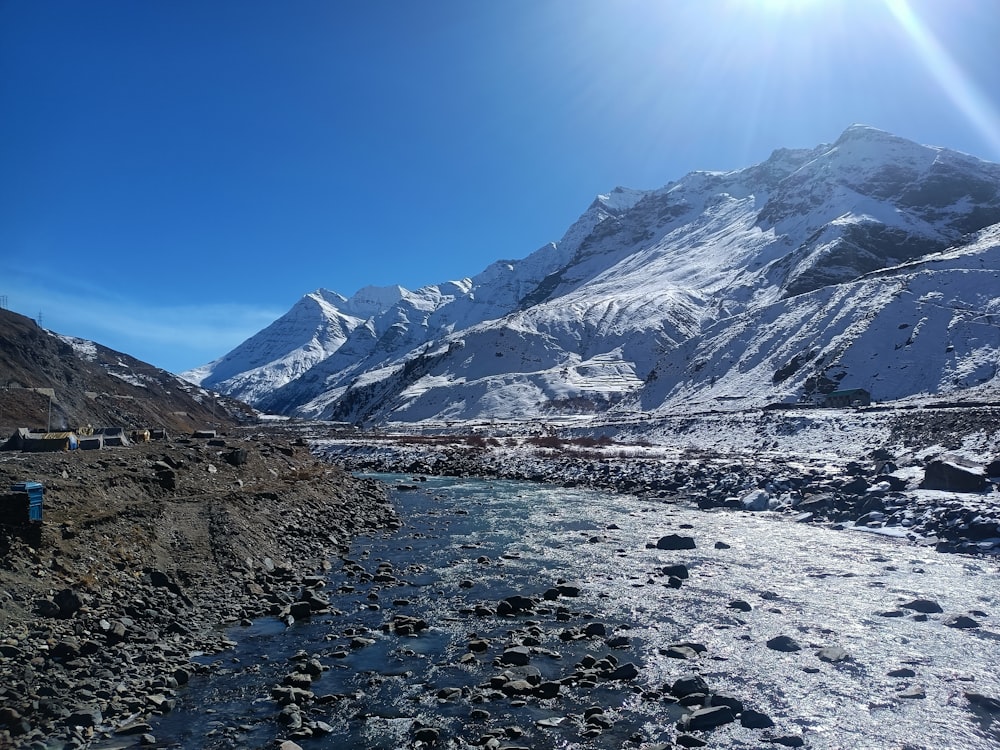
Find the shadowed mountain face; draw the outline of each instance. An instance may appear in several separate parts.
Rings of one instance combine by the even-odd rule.
[[[33,320],[6,310],[0,310],[0,436],[5,438],[17,427],[50,428],[54,430],[75,429],[83,425],[135,428],[161,427],[178,431],[188,431],[214,423],[225,425],[251,416],[253,410],[229,398],[215,399],[205,391],[167,372],[123,354],[85,340],[59,336],[39,327]]]
[[[981,315],[997,309],[997,224],[1000,220],[1000,166],[941,148],[922,146],[869,127],[851,126],[836,142],[811,149],[780,149],[762,164],[727,173],[695,172],[652,192],[619,188],[597,198],[561,239],[518,261],[498,261],[476,276],[416,290],[367,288],[350,299],[322,289],[305,296],[288,314],[225,356],[185,376],[270,411],[302,416],[373,422],[496,418],[533,419],[556,415],[747,406],[808,398],[836,387],[865,387],[879,400],[989,388],[996,375],[986,363],[997,360],[997,329]]]

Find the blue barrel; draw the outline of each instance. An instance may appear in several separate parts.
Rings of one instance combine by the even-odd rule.
[[[29,499],[29,521],[42,521],[43,499],[44,491],[43,486],[40,482],[30,481],[16,483],[11,485],[11,491],[17,493],[23,493],[28,495]]]

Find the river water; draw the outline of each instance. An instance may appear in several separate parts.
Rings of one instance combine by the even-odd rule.
[[[608,493],[513,482],[381,476],[392,485],[410,485],[392,492],[405,525],[396,532],[356,540],[350,556],[354,563],[332,572],[326,590],[336,612],[286,626],[270,618],[231,632],[237,648],[214,658],[214,676],[194,679],[173,711],[153,726],[161,747],[273,747],[275,739],[289,736],[270,691],[308,657],[316,657],[325,670],[311,688],[319,698],[302,715],[317,735],[297,742],[305,748],[396,748],[413,746],[419,727],[434,727],[439,747],[479,745],[491,735],[507,746],[538,748],[640,748],[675,741],[683,708],[665,696],[677,678],[698,673],[715,693],[725,693],[774,720],[772,729],[745,729],[738,721],[691,735],[718,747],[900,748],[1000,748],[1000,717],[968,701],[967,692],[1000,698],[1000,589],[997,560],[940,554],[886,537],[807,524],[769,514],[711,512]],[[532,655],[521,675],[566,683],[557,698],[511,695],[496,689],[507,666],[497,663],[506,646],[527,645]],[[634,679],[579,682],[567,680],[588,655],[638,667]],[[537,598],[533,612],[497,617],[497,602],[514,594]],[[398,614],[419,618],[429,626],[414,636],[385,631],[383,626]],[[654,547],[658,538],[671,533],[694,538],[696,548],[669,552]],[[542,595],[560,581],[579,587],[579,596],[546,600]],[[696,659],[672,658],[668,646],[687,642],[705,649]],[[944,612],[923,615],[900,606],[916,599],[934,600]],[[790,653],[767,647],[769,639],[790,635],[802,648]],[[679,563],[688,567],[690,578],[670,581],[661,569]],[[833,663],[819,658],[820,649],[837,646],[850,657]],[[948,627],[949,616],[968,614],[980,627]],[[472,641],[485,643],[486,651],[469,651]],[[601,722],[585,719],[601,709]]]

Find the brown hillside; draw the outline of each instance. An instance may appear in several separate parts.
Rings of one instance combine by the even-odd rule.
[[[75,429],[83,425],[135,428],[157,427],[186,432],[215,425],[224,427],[253,418],[252,410],[240,402],[214,394],[184,381],[165,371],[100,345],[74,346],[66,339],[41,328],[31,319],[7,310],[0,310],[0,439],[5,438],[18,427],[45,428],[54,430]]]

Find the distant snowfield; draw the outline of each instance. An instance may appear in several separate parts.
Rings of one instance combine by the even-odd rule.
[[[918,397],[1000,400],[1000,166],[940,148],[919,145],[871,128],[853,125],[834,143],[800,150],[779,149],[766,162],[729,173],[695,172],[651,192],[619,188],[599,197],[561,238],[521,260],[500,260],[476,276],[410,291],[398,286],[362,289],[350,298],[322,289],[306,295],[283,317],[217,361],[185,374],[192,381],[239,398],[266,412],[371,425],[395,422],[596,419],[665,419],[678,414],[742,410],[815,401],[834,389],[864,388],[880,403]],[[813,426],[809,438],[823,444],[822,430]]]

